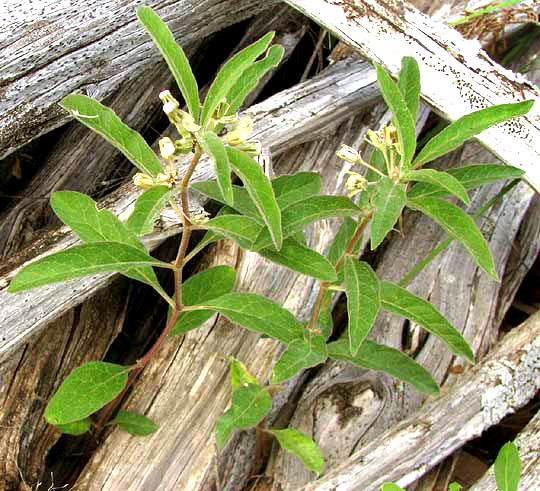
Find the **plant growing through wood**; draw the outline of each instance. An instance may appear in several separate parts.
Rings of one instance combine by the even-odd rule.
[[[507,442],[500,450],[497,456],[494,467],[495,477],[498,491],[518,491],[518,487],[520,479],[521,467],[521,462],[517,446],[512,442]],[[381,491],[406,491],[394,483],[384,483],[381,488]],[[459,491],[464,488],[459,484],[454,482],[449,484],[448,491]]]
[[[366,339],[380,310],[384,310],[404,316],[443,340],[452,352],[474,362],[473,352],[461,334],[429,303],[402,288],[419,267],[400,285],[380,280],[367,262],[356,260],[357,250],[367,226],[371,223],[371,248],[377,248],[399,219],[405,206],[429,215],[469,250],[481,268],[497,280],[494,262],[486,242],[471,217],[443,197],[451,195],[469,205],[467,190],[490,182],[522,176],[520,169],[480,164],[442,172],[422,167],[492,125],[526,113],[533,102],[495,106],[472,113],[449,125],[416,153],[415,125],[420,93],[419,67],[413,58],[405,58],[397,84],[381,66],[375,66],[384,98],[394,114],[393,125],[367,135],[374,152],[368,164],[356,150],[343,145],[337,156],[367,168],[367,177],[352,171],[347,183],[349,196],[320,195],[321,177],[316,173],[302,172],[269,180],[261,168],[261,145],[251,140],[252,120],[237,115],[244,99],[266,72],[279,64],[284,50],[279,46],[270,46],[274,33],[268,34],[233,57],[220,70],[201,104],[197,83],[185,55],[167,27],[151,8],[141,7],[137,15],[169,65],[188,109],[184,111],[168,90],[160,94],[166,115],[179,132],[179,139],[162,138],[159,143],[161,160],[138,134],[126,126],[110,109],[83,95],[72,94],[64,98],[60,105],[119,149],[141,171],[133,177],[136,185],[145,189],[125,224],[108,210],[98,210],[92,198],[73,191],[54,192],[50,201],[55,212],[85,243],[33,262],[18,273],[10,285],[11,293],[100,272],[117,272],[152,286],[170,305],[167,325],[151,349],[131,367],[94,360],[71,372],[47,405],[45,419],[64,433],[77,434],[115,424],[135,435],[147,435],[159,427],[145,416],[118,409],[126,393],[166,340],[198,327],[217,312],[240,326],[276,339],[288,346],[271,373],[270,387],[255,378],[239,360],[231,359],[232,404],[218,422],[216,432],[217,446],[222,449],[235,430],[257,427],[275,437],[283,447],[300,457],[308,468],[319,474],[325,469],[321,451],[310,438],[295,430],[263,428],[261,424],[272,405],[271,392],[299,371],[331,359],[344,360],[369,369],[382,370],[428,394],[438,394],[439,387],[427,370],[401,352]],[[187,248],[193,230],[208,230],[194,251],[225,237],[269,260],[320,280],[320,291],[309,322],[303,326],[289,311],[261,295],[234,292],[235,270],[227,266],[216,266],[184,279],[184,266],[196,254]],[[151,257],[140,238],[153,231],[155,219],[167,205],[175,211],[184,225],[176,259],[170,264]],[[343,217],[342,225],[326,257],[307,247],[301,232],[313,222],[332,217]],[[329,343],[333,330],[330,312],[333,295],[343,290],[347,295],[349,322],[346,334]],[[215,218],[189,210],[188,187],[224,204]],[[191,184],[191,177],[204,154],[214,162],[216,180]],[[174,275],[175,293],[170,297],[157,280],[153,267],[169,269]],[[178,175],[174,159],[191,155],[190,165],[184,175]],[[232,183],[231,174],[236,174],[244,186]]]

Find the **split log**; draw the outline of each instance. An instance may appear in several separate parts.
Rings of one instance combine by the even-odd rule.
[[[154,68],[161,60],[161,56],[144,29],[136,18],[136,8],[144,4],[154,8],[170,28],[178,42],[184,47],[188,47],[194,42],[237,22],[248,18],[272,6],[276,1],[240,0],[234,3],[234,11],[228,0],[214,0],[202,2],[196,0],[167,2],[160,0],[145,1],[133,0],[119,4],[115,2],[87,2],[80,0],[74,2],[57,2],[45,8],[40,4],[27,3],[23,9],[18,1],[5,4],[0,20],[0,45],[2,62],[0,68],[0,159],[39,136],[73,119],[56,104],[67,94],[78,91],[101,101],[116,91],[124,79],[135,77],[143,71]]]
[[[254,137],[258,139],[274,153],[278,153],[297,144],[326,133],[328,126],[339,122],[361,108],[370,106],[379,95],[373,69],[365,62],[344,62],[332,66],[326,73],[305,83],[283,92],[251,108],[249,112],[254,118]],[[64,227],[50,233],[21,253],[5,261],[0,270],[0,305],[0,323],[2,330],[0,341],[0,359],[4,358],[10,351],[19,346],[31,335],[36,333],[49,322],[90,296],[109,282],[113,275],[98,275],[66,283],[51,285],[14,295],[7,292],[7,287],[17,271],[30,261],[75,245],[77,238]],[[123,219],[127,218],[139,193],[130,183],[100,202],[101,206],[108,208]],[[147,243],[152,248],[165,238],[178,232],[178,226],[164,225],[161,231],[150,236]],[[213,178],[213,167],[207,162],[199,166],[193,181]],[[184,163],[178,172],[183,172],[186,168]]]
[[[424,15],[405,2],[386,2],[382,0],[339,1],[334,0],[286,0],[288,4],[307,15],[368,58],[382,64],[394,75],[398,74],[403,56],[413,56],[419,63],[422,82],[422,98],[446,119],[454,120],[473,111],[497,104],[518,102],[528,99],[538,100],[540,90],[523,77],[504,69],[488,58],[477,41],[464,40],[457,31]],[[540,104],[536,104],[526,116],[493,127],[479,134],[477,139],[505,162],[524,170],[529,183],[540,193],[540,167],[536,164],[540,158],[540,151],[536,143],[540,137]]]
[[[540,312],[506,335],[495,350],[486,359],[457,378],[456,382],[437,399],[428,401],[421,409],[379,436],[321,479],[303,487],[302,491],[348,491],[352,489],[360,489],[368,491],[378,491],[383,482],[394,482],[403,487],[411,483],[421,474],[469,440],[528,402],[540,387],[539,367],[540,363]]]

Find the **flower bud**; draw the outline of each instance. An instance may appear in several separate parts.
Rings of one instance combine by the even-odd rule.
[[[247,142],[244,142],[238,145],[237,148],[245,152],[251,156],[255,157],[260,155],[262,151],[262,146],[260,142],[255,140]]]
[[[351,197],[367,189],[368,185],[368,181],[365,177],[358,173],[349,171],[350,176],[348,178],[346,182],[346,187],[349,192],[348,196]]]
[[[342,144],[340,148],[336,153],[337,157],[348,162],[352,163],[356,163],[360,158],[360,154],[353,148],[347,145]]]
[[[228,103],[226,98],[225,97],[220,100],[220,101],[214,112],[213,118],[217,120],[219,120],[225,116],[231,106]]]
[[[175,145],[172,140],[168,137],[165,137],[161,139],[160,138],[159,143],[160,153],[163,158],[167,160],[171,159],[174,155],[176,150]]]
[[[135,186],[140,187],[145,189],[150,187],[154,185],[154,181],[151,177],[146,174],[142,173],[136,173],[133,177],[133,182]]]
[[[191,213],[190,220],[193,224],[197,225],[201,225],[209,221],[209,216],[210,216],[208,212],[203,209],[205,208],[200,207],[200,208],[195,211],[196,212]]]

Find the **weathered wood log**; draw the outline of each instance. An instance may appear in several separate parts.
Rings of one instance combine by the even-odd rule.
[[[58,2],[45,8],[40,4],[26,4],[23,9],[18,1],[4,4],[0,24],[1,73],[0,86],[0,159],[37,137],[73,119],[56,104],[67,94],[80,91],[101,101],[116,91],[125,78],[135,77],[143,71],[154,68],[161,60],[160,54],[135,16],[136,8],[144,4],[153,7],[168,25],[178,41],[183,47],[272,6],[276,1],[240,0],[233,5],[227,0],[165,2],[161,0],[148,1],[130,0],[121,4],[114,2],[86,2],[79,0],[75,2]]]
[[[526,491],[536,489],[540,480],[540,455],[538,451],[540,447],[540,412],[536,414],[521,432],[514,442],[517,445],[520,456],[521,464],[521,474],[518,491]],[[499,490],[495,478],[494,466],[492,466],[482,479],[473,485],[469,491],[495,491]]]
[[[325,133],[329,125],[341,121],[355,111],[372,104],[379,95],[373,69],[364,62],[344,62],[332,66],[326,73],[304,84],[295,87],[250,108],[249,112],[254,118],[255,124],[254,137],[258,139],[274,153],[284,151],[295,144]],[[0,338],[0,359],[52,320],[87,298],[110,281],[111,275],[99,275],[61,284],[50,285],[16,295],[7,292],[8,284],[18,270],[31,260],[72,246],[77,243],[77,238],[64,227],[48,234],[23,252],[5,261],[0,270],[0,305],[0,324],[2,331]],[[137,191],[130,183],[99,203],[124,219],[128,216],[138,195]],[[148,237],[150,247],[169,236],[177,233],[178,227],[165,225],[160,232]],[[194,181],[213,178],[213,167],[207,163],[197,169]],[[186,168],[181,166],[180,172]]]
[[[497,104],[519,102],[528,99],[538,100],[540,91],[523,77],[504,69],[487,57],[478,42],[463,39],[457,31],[424,15],[405,2],[385,2],[381,0],[363,0],[354,2],[329,0],[286,0],[288,4],[298,9],[328,29],[338,37],[360,51],[366,57],[383,65],[394,75],[398,74],[403,56],[413,56],[419,63],[422,80],[422,96],[425,101],[447,119],[454,120],[473,111]],[[540,168],[537,164],[540,157],[540,151],[536,142],[540,140],[540,104],[536,104],[526,116],[493,127],[479,134],[477,139],[505,162],[524,170],[529,183],[540,193]]]
[[[523,405],[540,389],[540,314],[537,313],[505,336],[493,352],[480,363],[463,374],[438,398],[427,402],[420,410],[382,434],[377,438],[356,451],[354,455],[319,480],[301,487],[302,491],[348,491],[352,489],[361,489],[367,491],[378,491],[382,483],[390,481],[404,487],[411,483],[421,474],[469,440]]]

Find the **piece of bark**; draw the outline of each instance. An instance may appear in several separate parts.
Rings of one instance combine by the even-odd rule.
[[[381,0],[340,1],[335,0],[285,0],[291,5],[328,29],[339,38],[360,51],[367,58],[383,65],[394,75],[398,75],[403,56],[413,56],[420,66],[422,98],[446,119],[454,120],[473,111],[497,104],[519,102],[528,99],[538,100],[540,91],[523,77],[504,69],[488,58],[477,41],[464,40],[457,31],[424,15],[405,2],[385,2]],[[524,170],[529,183],[540,193],[540,167],[536,164],[540,158],[540,151],[536,142],[540,140],[540,104],[536,104],[526,116],[493,127],[479,134],[477,139],[505,162]]]
[[[528,491],[537,488],[540,480],[540,455],[538,451],[540,447],[540,414],[538,411],[535,415],[520,433],[514,442],[518,449],[521,462],[521,472],[518,491]],[[484,476],[470,488],[470,491],[496,491],[499,489],[495,479],[495,466],[493,465]]]
[[[344,61],[331,67],[321,76],[283,92],[250,108],[247,112],[253,116],[255,124],[254,137],[276,154],[290,148],[296,143],[306,141],[325,133],[329,125],[338,123],[355,111],[371,105],[379,96],[373,69],[364,62],[350,62]],[[0,325],[2,329],[0,336],[0,360],[12,350],[19,346],[30,336],[70,308],[80,303],[109,282],[112,274],[98,275],[60,284],[54,284],[18,294],[7,293],[7,287],[17,271],[31,260],[71,247],[77,243],[77,238],[64,227],[49,233],[19,254],[5,261],[0,269]],[[100,206],[108,208],[123,219],[127,218],[140,191],[127,184],[100,202]],[[164,225],[159,232],[147,238],[151,249],[162,240],[178,231],[178,226]],[[193,182],[213,178],[213,166],[207,161],[198,167],[193,177]],[[179,170],[180,174],[184,171],[187,164],[183,164]]]
[[[226,0],[196,1],[192,0],[167,2],[160,0],[145,2],[133,0],[119,4],[115,2],[58,2],[45,7],[28,3],[23,10],[18,2],[4,4],[5,15],[0,18],[0,47],[2,56],[0,92],[0,159],[35,138],[71,120],[71,116],[56,105],[66,94],[79,91],[99,100],[111,95],[125,78],[133,77],[145,70],[154,68],[161,59],[161,55],[136,17],[136,8],[144,4],[153,7],[170,28],[179,44],[183,47],[272,6],[275,1],[239,0],[232,5]]]
[[[348,491],[352,489],[361,489],[367,491],[378,491],[383,482],[394,482],[403,487],[411,483],[420,475],[466,442],[525,404],[540,387],[540,313],[537,313],[504,337],[494,351],[480,363],[463,374],[440,397],[427,401],[421,409],[392,427],[358,450],[340,465],[319,480],[301,487],[302,491]]]

